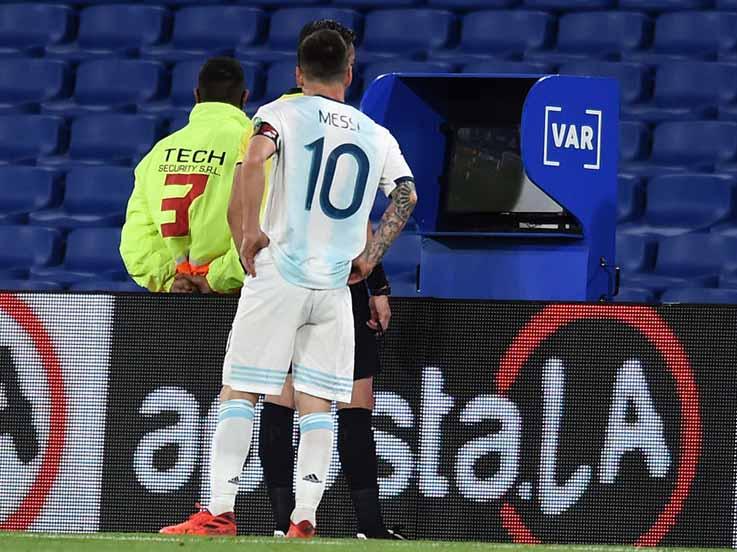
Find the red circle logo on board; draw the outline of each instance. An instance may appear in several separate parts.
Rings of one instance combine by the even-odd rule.
[[[701,450],[702,433],[697,389],[689,359],[680,342],[656,311],[650,307],[576,304],[555,304],[545,308],[527,322],[502,357],[499,371],[496,377],[496,385],[500,395],[506,395],[530,357],[545,340],[570,323],[586,319],[598,319],[613,320],[627,325],[639,332],[662,356],[668,371],[675,382],[677,396],[681,411],[682,420],[679,437],[680,457],[676,470],[675,485],[668,500],[650,527],[633,543],[637,546],[655,546],[673,528],[688,496],[694,479]],[[529,529],[515,507],[508,501],[503,501],[500,512],[502,524],[514,542],[532,544],[541,543],[541,539]]]
[[[37,519],[52,489],[59,472],[64,447],[67,421],[66,402],[62,370],[54,349],[52,341],[43,324],[28,305],[15,295],[0,292],[0,309],[13,319],[24,330],[31,340],[44,368],[50,395],[49,435],[41,463],[34,481],[16,510],[0,523],[0,530],[26,530]]]

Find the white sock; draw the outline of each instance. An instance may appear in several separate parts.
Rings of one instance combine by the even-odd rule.
[[[221,402],[219,407],[218,424],[212,440],[210,473],[211,489],[211,499],[207,509],[215,516],[233,511],[241,473],[251,445],[254,414],[254,406],[249,400],[241,399],[236,399]]]
[[[295,499],[295,508],[291,516],[292,522],[297,523],[308,519],[312,525],[316,527],[316,511],[324,492],[332,455],[333,435],[333,416],[329,413],[313,413],[301,417],[299,421],[300,429],[300,438],[297,461],[297,471]]]

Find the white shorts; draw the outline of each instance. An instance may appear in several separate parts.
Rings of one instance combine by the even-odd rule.
[[[354,333],[351,295],[348,287],[329,290],[314,290],[292,285],[280,275],[267,248],[258,253],[255,260],[257,277],[246,279],[233,323],[223,367],[223,384],[237,391],[275,395],[280,394],[291,364],[294,386],[296,390],[313,396],[347,403],[351,402],[354,366]]]

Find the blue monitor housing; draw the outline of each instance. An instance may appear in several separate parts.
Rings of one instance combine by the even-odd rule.
[[[619,127],[619,93],[617,81],[610,79],[565,76],[434,74],[400,74],[384,75],[373,82],[362,99],[361,110],[394,133],[415,175],[419,197],[415,218],[420,237],[417,294],[430,297],[511,300],[609,300],[615,292],[614,248]]]

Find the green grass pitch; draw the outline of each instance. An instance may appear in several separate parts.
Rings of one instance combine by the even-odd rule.
[[[353,539],[315,539],[307,541],[296,541],[259,537],[246,537],[214,539],[169,537],[152,534],[112,533],[79,535],[28,533],[0,533],[0,549],[4,552],[155,552],[181,551],[204,552],[283,552],[320,550],[340,552],[377,552],[386,550],[392,552],[464,552],[468,551],[505,552],[633,552],[634,547],[597,545],[587,546],[542,545],[537,546],[485,543],[411,541],[364,541]],[[723,549],[689,548],[666,548],[667,552],[701,552],[709,550],[729,550]]]

